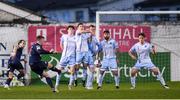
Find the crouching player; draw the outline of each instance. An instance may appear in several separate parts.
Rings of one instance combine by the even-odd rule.
[[[63,34],[61,38],[60,44],[62,49],[63,49],[62,55],[60,61],[60,70],[64,70],[66,66],[67,67],[68,66],[70,70],[69,69],[70,77],[69,83],[68,87],[70,91],[71,90],[73,82],[74,82],[74,77],[76,56],[76,41],[74,33],[75,33],[75,28],[72,26],[68,26],[67,29],[68,34]],[[56,90],[57,90],[59,83],[61,75],[60,72],[58,75],[57,73],[56,80],[56,84],[55,86]]]
[[[86,89],[93,89],[93,83],[95,68],[94,64],[96,53],[97,55],[97,51],[99,47],[99,44],[96,38],[95,33],[95,26],[94,25],[90,25],[89,30],[91,34],[91,36],[90,36],[88,41],[89,51],[89,57],[88,64],[89,72],[87,74]]]
[[[30,52],[29,64],[31,68],[32,71],[41,76],[41,78],[44,77],[46,78],[46,81],[51,88],[52,90],[52,92],[56,92],[54,86],[50,77],[46,71],[45,71],[47,68],[53,71],[60,73],[62,71],[60,70],[59,70],[56,68],[51,64],[47,62],[43,61],[41,61],[41,54],[50,54],[55,52],[51,51],[51,52],[44,50],[42,47],[43,42],[44,44],[44,37],[42,36],[38,36],[36,37],[37,41],[36,43],[32,45]]]
[[[159,68],[155,67],[155,66],[152,62],[150,57],[150,53],[151,51],[154,55],[155,53],[155,48],[147,42],[145,42],[145,35],[144,33],[140,33],[139,36],[139,42],[137,43],[133,46],[132,47],[129,52],[129,56],[130,55],[132,59],[137,60],[136,64],[134,66],[131,70],[131,85],[132,85],[131,89],[135,89],[136,85],[136,75],[140,69],[144,67],[146,68],[155,74],[160,81],[163,87],[167,89],[169,89],[169,88],[166,84],[163,77],[162,76],[159,70]],[[136,53],[137,55],[137,57],[133,54]]]
[[[4,88],[10,89],[9,88],[9,86],[13,78],[13,73],[15,69],[19,71],[19,73],[17,77],[18,80],[25,75],[25,72],[23,67],[20,61],[21,61],[21,58],[23,50],[26,44],[25,40],[20,40],[18,43],[18,45],[14,47],[12,52],[10,56],[10,58],[8,62],[8,66],[10,69],[8,72],[8,78],[5,84]],[[23,60],[26,62],[26,61],[24,58]]]
[[[102,67],[100,68],[100,72],[98,85],[97,89],[101,89],[103,80],[103,75],[105,71],[109,69],[113,74],[114,75],[115,85],[118,90],[119,88],[119,80],[120,82],[118,71],[116,56],[117,48],[118,50],[118,45],[115,40],[110,38],[110,32],[107,30],[103,32],[104,36],[104,41],[103,39],[100,43],[101,52],[102,50],[103,54]]]

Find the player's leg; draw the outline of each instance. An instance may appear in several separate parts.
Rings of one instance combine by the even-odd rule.
[[[72,88],[72,87],[74,80],[75,66],[75,62],[76,64],[75,60],[76,60],[75,56],[71,56],[69,59],[68,66],[69,64],[69,70],[70,76],[69,83],[68,87],[70,91]]]
[[[59,66],[58,70],[62,70],[60,71],[65,70],[63,69],[67,66],[68,58],[66,57],[62,57],[60,61],[60,66],[59,64],[60,68]],[[58,87],[60,82],[61,76],[61,72],[59,73],[57,73],[56,77],[55,90],[58,91]]]
[[[109,60],[109,61],[111,69],[112,72],[114,77],[115,83],[116,88],[119,89],[119,85],[120,79],[119,75],[118,70],[116,59],[113,59]]]
[[[13,78],[13,73],[15,69],[14,67],[16,66],[13,64],[8,64],[8,66],[10,69],[8,72],[8,78],[5,83],[4,88],[11,89],[9,87],[11,82]]]
[[[45,77],[47,84],[49,85],[53,92],[57,92],[56,91],[52,82],[52,81],[47,72],[43,71],[42,76]]]
[[[25,72],[25,71],[21,63],[19,61],[18,66],[17,70],[19,71],[19,73],[17,77],[18,80],[22,78],[23,76],[24,78]]]
[[[77,80],[78,77],[77,76],[79,72],[80,64],[82,63],[83,55],[81,52],[77,52],[76,55],[76,62],[74,76],[74,86],[77,86],[78,85]]]
[[[61,71],[62,70],[58,69],[50,63],[45,62],[43,62],[48,64],[47,68],[48,66],[48,70],[49,69],[56,72],[61,73]]]
[[[93,82],[94,76],[95,68],[93,64],[89,65],[88,68],[89,70],[86,83],[86,88],[89,89],[93,89]]]
[[[47,69],[48,63],[40,62],[39,63],[35,63],[30,65],[32,71],[41,76],[41,78],[44,77],[46,78],[46,81],[47,83],[51,88],[53,92],[56,92],[53,85],[52,81],[47,72],[43,71],[46,69]]]
[[[135,89],[136,85],[136,74],[137,74],[139,70],[135,67],[134,66],[131,70],[131,79],[130,77],[131,85],[131,89]]]
[[[109,63],[106,63],[109,61],[107,59],[103,59],[102,63],[102,67],[100,68],[100,72],[98,85],[97,89],[101,89],[103,81],[104,75],[104,73],[107,69],[109,65]]]
[[[83,87],[85,87],[87,75],[87,68],[88,64],[83,62],[83,74],[82,72],[83,76],[82,79],[82,83]]]
[[[161,84],[164,88],[169,89],[169,88],[166,84],[163,77],[160,72],[159,69],[160,68],[154,67],[149,70],[152,71],[157,77]]]
[[[70,91],[72,88],[72,86],[74,81],[74,77],[75,67],[74,66],[70,66],[70,71],[69,69],[70,76],[68,88]]]

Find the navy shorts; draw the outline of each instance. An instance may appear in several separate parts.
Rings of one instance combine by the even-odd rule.
[[[8,64],[8,66],[10,70],[8,71],[13,72],[14,72],[15,69],[19,71],[19,70],[23,70],[24,69],[22,64],[20,63],[22,62],[16,61],[18,62],[9,61]]]
[[[42,76],[44,70],[46,70],[48,66],[48,62],[42,61],[40,62],[38,62],[31,64],[30,65],[32,71],[41,76]]]

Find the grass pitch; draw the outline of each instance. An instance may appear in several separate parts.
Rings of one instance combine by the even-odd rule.
[[[114,84],[103,84],[103,88],[101,90],[97,90],[96,87],[98,86],[94,85],[94,90],[87,90],[81,85],[76,86],[78,87],[73,87],[73,89],[69,91],[66,84],[61,84],[59,87],[60,92],[58,93],[52,93],[50,88],[46,85],[42,83],[41,85],[32,85],[24,87],[11,87],[11,90],[7,90],[2,87],[0,87],[0,99],[46,99],[92,99],[180,99],[180,82],[172,82],[168,83],[170,87],[170,89],[169,90],[165,89],[160,86],[159,82],[151,82],[147,83],[137,83],[137,88],[134,90],[130,90],[130,84],[128,83],[121,83],[120,85],[120,89],[116,89],[114,86]]]

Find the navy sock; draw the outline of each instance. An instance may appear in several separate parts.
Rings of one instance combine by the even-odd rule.
[[[7,85],[10,85],[10,83],[12,80],[12,78],[8,78],[6,82]]]
[[[51,78],[47,77],[46,76],[46,81],[51,88],[54,88]]]

